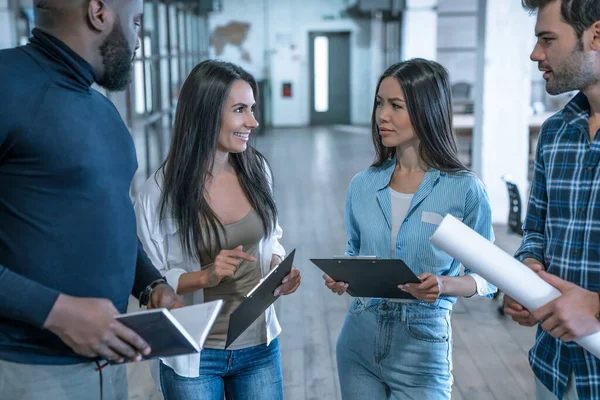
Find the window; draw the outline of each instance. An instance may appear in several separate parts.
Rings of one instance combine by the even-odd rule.
[[[329,93],[328,89],[329,81],[329,42],[327,36],[317,36],[314,40],[314,89],[314,96],[315,112],[327,112],[329,108]]]
[[[134,188],[141,183],[161,165],[166,155],[170,140],[170,132],[174,121],[177,102],[180,90],[189,72],[201,61],[209,57],[208,49],[209,37],[207,15],[198,13],[194,3],[169,0],[146,0],[144,7],[144,18],[140,32],[142,41],[135,60],[133,83],[127,95],[125,114],[134,139],[138,155],[139,169],[134,182]],[[114,99],[118,94],[110,93],[109,98]]]

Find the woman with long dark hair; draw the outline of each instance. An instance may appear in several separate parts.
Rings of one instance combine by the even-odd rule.
[[[346,203],[347,256],[373,255],[387,259],[402,259],[421,280],[420,284],[399,286],[417,300],[372,299],[356,298],[347,315],[337,343],[337,359],[342,399],[388,399],[437,400],[450,399],[452,381],[451,336],[450,313],[458,296],[469,297],[475,295],[490,297],[497,289],[469,270],[460,276],[460,263],[433,246],[428,240],[445,215],[450,213],[487,238],[493,240],[491,212],[487,195],[481,182],[459,159],[452,128],[451,93],[447,71],[438,63],[421,59],[415,59],[391,65],[378,81],[372,116],[372,137],[376,153],[374,165],[354,176],[349,186]],[[348,289],[346,283],[334,281],[325,274],[325,285],[335,293],[342,294]]]
[[[163,166],[144,184],[137,197],[138,234],[148,255],[165,276],[167,281],[184,299],[187,305],[219,299],[225,300],[225,304],[200,354],[166,359],[160,361],[160,386],[166,400],[175,399],[193,400],[197,399],[222,400],[224,396],[234,399],[283,399],[283,390],[279,348],[277,337],[281,330],[272,306],[225,351],[229,316],[241,302],[244,296],[275,266],[285,257],[285,251],[278,241],[282,232],[277,222],[277,208],[273,197],[271,171],[265,158],[247,143],[258,124],[254,116],[257,85],[252,76],[234,64],[211,60],[196,65],[183,85],[178,103],[170,151]],[[300,273],[294,268],[274,295],[292,294],[300,284]]]

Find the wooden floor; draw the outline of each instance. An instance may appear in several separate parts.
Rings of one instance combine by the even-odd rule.
[[[280,223],[284,231],[283,243],[287,250],[297,249],[295,266],[302,272],[303,282],[296,294],[280,299],[277,304],[278,317],[283,329],[280,338],[284,379],[285,400],[332,400],[341,399],[335,357],[335,345],[350,299],[347,295],[339,296],[333,294],[324,287],[320,272],[308,259],[315,257],[330,257],[344,252],[346,239],[343,219],[346,188],[352,176],[369,165],[373,158],[369,128],[336,126],[328,128],[277,129],[256,139],[256,146],[269,160],[274,171],[276,200],[280,211]],[[454,342],[454,378],[453,399],[478,400],[494,399],[501,400],[535,398],[533,376],[527,362],[527,352],[533,342],[535,329],[521,327],[497,313],[498,301],[477,298],[458,301],[452,315]],[[143,363],[129,367],[130,399],[161,399],[160,394],[155,391],[146,365]],[[519,246],[519,239],[506,233],[506,227],[497,226],[495,230],[499,246],[511,253]]]

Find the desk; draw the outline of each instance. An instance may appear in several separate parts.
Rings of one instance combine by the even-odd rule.
[[[453,119],[454,124],[453,127],[457,130],[473,130],[475,123],[475,118],[473,114],[454,114]],[[539,130],[546,119],[555,114],[555,112],[548,112],[546,113],[536,114],[529,116],[529,125],[530,129],[535,130]]]
[[[453,125],[459,145],[466,153],[468,160],[464,159],[467,166],[472,167],[472,134],[475,122],[474,114],[454,114],[453,119]],[[529,179],[531,179],[535,150],[540,129],[543,123],[551,116],[555,114],[555,112],[549,112],[545,113],[535,114],[529,117],[529,161]]]

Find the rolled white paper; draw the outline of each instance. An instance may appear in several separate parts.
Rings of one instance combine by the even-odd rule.
[[[433,244],[461,263],[493,284],[505,293],[532,311],[559,297],[561,293],[529,268],[521,263],[451,215],[447,215],[434,233],[430,240]],[[577,343],[598,358],[600,358],[600,332],[576,340]]]

